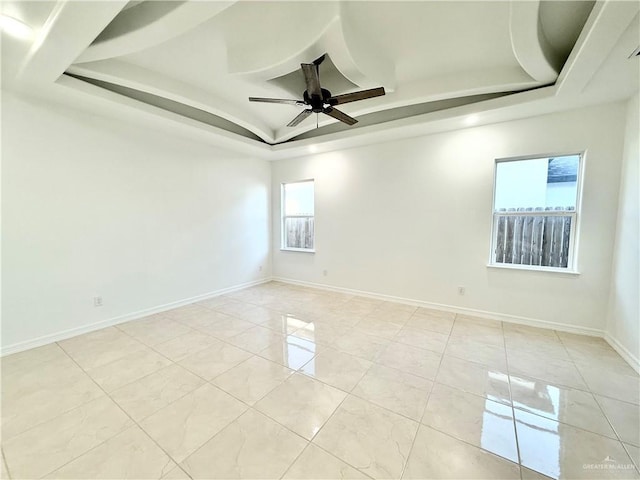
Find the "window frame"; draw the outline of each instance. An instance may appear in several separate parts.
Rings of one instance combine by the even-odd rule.
[[[587,150],[558,153],[528,155],[522,156],[498,158],[494,159],[493,176],[493,188],[491,206],[491,231],[488,267],[493,268],[532,271],[579,275],[578,264],[578,255],[580,224],[581,218],[583,180],[586,162]],[[567,156],[579,156],[576,183],[576,195],[575,210],[553,210],[544,212],[545,216],[572,216],[572,225],[569,238],[569,247],[567,267],[553,267],[536,265],[501,263],[496,262],[498,217],[503,216],[539,216],[540,211],[524,212],[496,212],[495,207],[498,163],[561,157]]]
[[[308,253],[315,253],[315,248],[316,244],[315,237],[315,178],[309,178],[301,180],[285,182],[281,182],[280,197],[280,207],[281,212],[280,219],[280,251],[286,251]],[[285,209],[286,201],[286,197],[285,186],[293,184],[307,183],[309,182],[313,183],[313,192],[314,208],[313,215],[310,216],[306,215],[286,215]],[[287,218],[314,218],[313,248],[299,248],[286,246],[286,233],[285,231]]]

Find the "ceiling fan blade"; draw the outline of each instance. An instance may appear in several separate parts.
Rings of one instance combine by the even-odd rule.
[[[313,62],[314,65],[318,66],[325,60],[326,54],[324,54],[315,60]]]
[[[249,97],[249,101],[254,102],[272,103],[283,104],[287,104],[303,106],[306,104],[301,100],[285,99],[265,98],[259,97]]]
[[[288,124],[287,123],[287,127],[294,127],[298,125],[312,113],[312,109],[308,109],[304,110],[299,114]]]
[[[313,64],[300,64],[304,75],[307,88],[306,90],[309,97],[315,96],[322,97],[322,93],[319,78],[317,65]]]
[[[341,95],[333,96],[328,99],[328,103],[331,105],[337,105],[351,102],[366,99],[385,95],[384,86],[376,88],[349,93]]]
[[[340,121],[349,125],[353,125],[359,121],[341,111],[332,107],[326,107],[322,112]]]

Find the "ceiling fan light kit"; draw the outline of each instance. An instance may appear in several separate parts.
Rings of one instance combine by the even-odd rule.
[[[298,125],[312,113],[322,113],[332,117],[350,126],[358,122],[356,119],[337,109],[333,106],[380,96],[385,95],[384,87],[380,87],[334,96],[333,97],[330,91],[321,87],[319,76],[319,66],[325,58],[326,54],[320,57],[310,64],[301,64],[301,68],[304,75],[306,85],[306,89],[303,93],[303,100],[282,99],[255,97],[249,97],[249,101],[255,102],[289,104],[292,105],[308,107],[295,117],[287,126],[294,127]]]

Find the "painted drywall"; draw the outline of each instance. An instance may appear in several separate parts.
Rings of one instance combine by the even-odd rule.
[[[2,103],[2,347],[5,352],[54,338],[57,334],[90,328],[94,324],[270,276],[270,166],[267,161],[251,159],[148,128],[125,117],[118,120],[41,99],[3,92]],[[103,307],[93,307],[93,296],[103,297]]]
[[[640,179],[640,145],[639,141],[640,129],[640,105],[639,96],[637,95],[629,101],[627,111],[628,112],[624,143],[624,151],[621,172],[619,204],[613,262],[607,328],[608,339],[624,354],[631,363],[638,367],[640,356],[640,286],[639,256],[640,252],[640,197],[639,193]]]
[[[625,117],[625,105],[619,103],[496,124],[275,162],[272,169],[273,235],[273,277],[381,294],[451,307],[505,315],[515,320],[545,322],[582,332],[601,334],[606,320]],[[495,158],[580,152],[585,151],[583,199],[579,222],[578,275],[488,268],[490,244],[494,165]],[[316,254],[280,251],[279,187],[280,183],[315,178]],[[465,286],[465,296],[458,294],[457,286]]]

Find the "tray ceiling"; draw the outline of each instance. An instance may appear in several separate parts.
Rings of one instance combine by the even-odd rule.
[[[555,84],[570,56],[576,54],[576,45],[582,31],[598,21],[593,1],[463,2],[452,1],[301,2],[172,2],[148,1],[75,2],[73,7],[66,6],[67,31],[47,33],[46,42],[56,42],[56,35],[79,35],[77,45],[58,62],[63,72],[105,90],[187,117],[252,141],[276,144],[335,133],[502,97]],[[293,105],[249,103],[248,96],[301,99],[306,86],[299,64],[309,63],[324,53],[328,57],[319,69],[322,86],[335,95],[384,85],[387,95],[339,106],[345,113],[361,120],[352,128],[324,115],[309,117],[295,128],[285,127],[303,108]],[[6,2],[2,10],[38,25],[50,22],[60,4],[49,2]],[[73,27],[74,16],[92,14],[82,27]],[[615,32],[616,39],[628,28]]]

